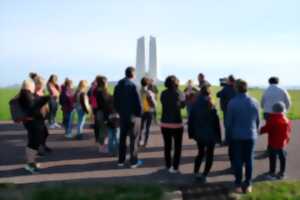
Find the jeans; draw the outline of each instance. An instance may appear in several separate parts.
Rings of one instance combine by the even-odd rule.
[[[274,149],[270,147],[269,152],[270,169],[269,173],[274,174],[275,174],[276,170],[276,167],[277,157],[279,157],[280,165],[280,174],[284,174],[285,173],[286,165],[286,154],[287,154],[285,150],[283,149]]]
[[[182,145],[183,132],[183,128],[172,129],[168,128],[161,128],[162,133],[164,142],[164,151],[166,168],[170,168],[172,165],[175,170],[178,170],[180,162],[181,157]],[[175,156],[171,156],[173,140],[174,142],[174,155]]]
[[[234,167],[235,179],[235,183],[237,187],[241,187],[242,186],[243,172],[243,167],[245,164],[245,172],[246,170],[245,178],[246,178],[244,183],[246,187],[250,186],[252,182],[253,165],[254,161],[254,155],[255,141],[251,139],[249,140],[232,140],[233,155]]]
[[[145,146],[146,145],[148,141],[150,130],[151,125],[153,117],[153,112],[145,112],[144,114],[143,112],[142,119],[141,130],[141,134],[139,138],[140,142],[143,138],[144,141]],[[145,132],[144,130],[145,128]]]
[[[131,138],[130,139],[130,163],[133,165],[137,163],[138,159],[138,139],[140,135],[141,120],[142,119],[137,117],[134,119],[120,119],[120,132],[119,151],[119,163],[124,163],[126,159],[127,146],[126,141],[127,137]]]
[[[117,128],[108,128],[108,149],[110,153],[115,153],[117,152],[118,142],[117,136],[118,130]]]
[[[55,119],[58,108],[58,106],[57,99],[55,97],[51,97],[49,103],[49,124],[52,125],[55,123]]]
[[[205,157],[206,159],[205,167],[203,175],[206,176],[207,176],[211,169],[213,163],[214,157],[214,155],[215,143],[211,143],[207,144],[202,143],[199,141],[197,141],[198,153],[197,157],[195,158],[194,173],[198,173],[200,169],[203,158]]]
[[[82,133],[83,128],[85,123],[86,117],[86,115],[83,109],[81,108],[76,108],[78,118],[77,127],[77,135],[81,135]]]
[[[69,111],[71,112],[64,112],[63,115],[63,119],[65,131],[65,135],[67,135],[68,136],[72,134],[72,129],[73,115],[73,111]]]

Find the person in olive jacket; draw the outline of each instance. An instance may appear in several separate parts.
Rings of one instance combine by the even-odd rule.
[[[188,122],[188,129],[189,137],[193,139],[197,142],[198,154],[195,159],[194,171],[195,177],[203,182],[206,182],[207,176],[211,169],[213,163],[214,155],[215,144],[221,142],[221,138],[220,121],[215,107],[211,101],[211,97],[210,96],[211,92],[209,84],[201,87],[200,94],[195,103],[192,107]],[[206,159],[205,168],[203,174],[199,174],[199,170],[204,156]]]

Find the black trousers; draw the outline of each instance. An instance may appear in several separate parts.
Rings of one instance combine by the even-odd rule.
[[[285,173],[286,165],[286,154],[287,154],[285,150],[283,149],[274,149],[270,147],[269,150],[269,155],[270,169],[269,173],[275,174],[276,170],[277,157],[279,158],[280,164],[280,174],[284,174]]]
[[[56,114],[58,109],[58,103],[55,97],[51,97],[49,103],[49,124],[51,125],[55,123]]]
[[[215,143],[210,143],[206,144],[201,142],[202,141],[197,141],[198,153],[198,154],[195,159],[194,168],[194,173],[198,173],[200,169],[202,162],[202,161],[204,157],[206,158],[205,167],[203,174],[205,176],[207,176],[211,169],[213,162],[214,158],[214,155]]]
[[[39,121],[40,120],[33,120],[31,121],[30,121],[23,123],[24,126],[27,131],[27,147],[31,149],[38,150],[39,146],[40,146],[43,139],[43,128],[44,128]]]
[[[183,132],[183,128],[172,129],[168,128],[161,128],[162,133],[164,142],[164,151],[166,168],[170,168],[172,165],[175,170],[178,170],[180,162],[181,156],[182,146]],[[172,148],[174,142],[174,154],[172,157]]]
[[[153,112],[146,112],[142,114],[142,118],[141,131],[141,136],[139,137],[141,141],[142,139],[144,140],[144,144],[146,145],[148,141],[150,131],[150,127],[152,122],[153,116]]]
[[[137,163],[138,159],[138,140],[140,132],[140,127],[141,125],[140,118],[138,118],[134,121],[121,119],[120,122],[120,132],[119,151],[119,163],[124,163],[126,159],[127,147],[126,142],[128,136],[130,140],[130,162],[132,165]]]

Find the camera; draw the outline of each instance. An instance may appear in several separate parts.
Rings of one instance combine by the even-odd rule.
[[[223,87],[227,85],[228,79],[226,78],[221,78],[219,79],[220,85],[221,86]]]

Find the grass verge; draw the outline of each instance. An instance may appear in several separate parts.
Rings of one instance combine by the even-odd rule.
[[[241,197],[241,200],[300,200],[300,181],[278,181],[276,182],[264,182],[255,184],[253,189],[253,193],[249,194],[246,195]]]

